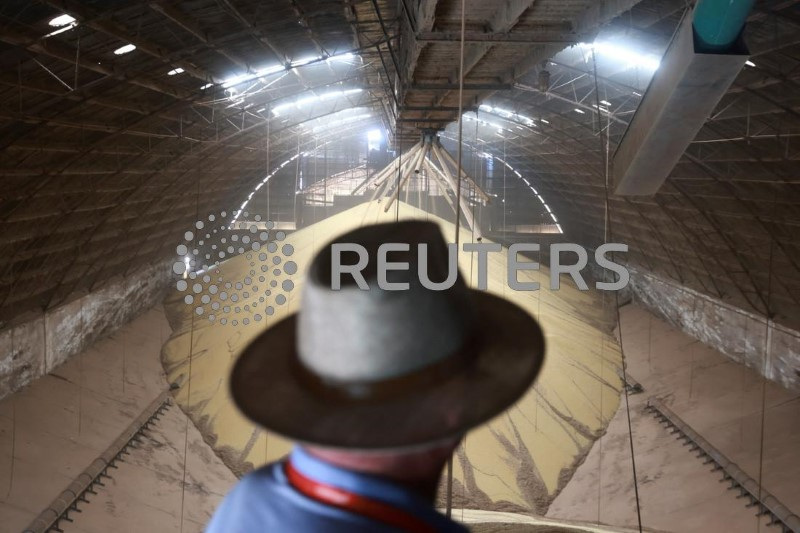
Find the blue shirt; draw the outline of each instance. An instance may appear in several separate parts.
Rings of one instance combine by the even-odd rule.
[[[310,498],[299,492],[290,484],[284,472],[281,461],[265,466],[246,475],[223,500],[208,525],[205,533],[250,533],[254,532],[329,533],[393,532],[397,529],[358,514],[322,503]],[[292,466],[300,473],[316,481],[338,487],[344,490],[387,503],[416,517],[429,524],[438,531],[449,533],[466,533],[467,529],[439,513],[428,503],[409,489],[380,477],[355,472],[336,467],[310,455],[301,448],[297,447],[291,453]]]

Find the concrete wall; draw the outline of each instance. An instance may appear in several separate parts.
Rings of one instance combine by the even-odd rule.
[[[765,317],[744,310],[675,283],[642,271],[629,268],[631,275],[630,291],[620,295],[620,303],[627,299],[628,294],[632,294],[632,298],[689,335],[790,389],[800,390],[800,332],[777,324]]]
[[[171,276],[171,262],[149,267],[129,276],[111,279],[93,292],[74,298],[66,303],[35,316],[22,319],[0,331],[0,399],[22,387],[37,377],[47,373],[73,355],[80,352],[98,339],[111,333],[162,299]]]

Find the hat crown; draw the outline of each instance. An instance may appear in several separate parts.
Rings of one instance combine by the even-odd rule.
[[[419,268],[427,271],[427,278],[435,284],[447,279],[451,261],[458,260],[454,249],[451,257],[438,225],[420,220],[370,226],[352,231],[327,244],[312,261],[303,290],[302,305],[297,324],[298,356],[304,367],[323,380],[343,384],[372,383],[399,377],[438,363],[463,348],[474,316],[469,291],[459,275],[449,288],[434,290],[424,287],[420,278]],[[332,290],[332,246],[337,243],[350,243],[362,246],[367,251],[368,263],[362,272],[369,290],[361,290],[349,273],[342,274],[340,290]],[[378,286],[378,248],[385,243],[408,244],[408,251],[388,251],[387,261],[407,263],[408,269],[385,271],[386,281],[390,283],[408,283],[408,290],[384,290]],[[356,264],[355,252],[351,252],[353,260],[342,254],[342,264]],[[420,243],[426,247],[427,259],[420,265]]]

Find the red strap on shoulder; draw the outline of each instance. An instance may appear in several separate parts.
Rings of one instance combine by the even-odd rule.
[[[405,511],[383,502],[376,500],[327,484],[318,482],[305,476],[293,467],[290,461],[285,461],[284,466],[284,471],[291,485],[303,494],[315,500],[328,505],[352,512],[409,532],[422,533],[435,533],[435,529],[430,525],[419,518]]]

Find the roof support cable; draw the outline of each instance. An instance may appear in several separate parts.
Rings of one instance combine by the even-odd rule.
[[[80,30],[77,34],[76,51],[75,65],[74,76],[73,91],[77,91],[78,89],[79,72],[80,54]]]
[[[459,74],[458,123],[458,138],[457,161],[456,178],[457,182],[455,194],[455,243],[457,247],[459,243],[459,237],[461,209],[460,202],[461,194],[462,172],[463,120],[463,99],[464,77],[464,52],[466,0],[461,0],[461,20]],[[450,519],[452,512],[453,459],[452,454],[447,463],[447,469],[446,516]]]
[[[614,309],[616,323],[619,330],[619,341],[622,364],[621,376],[623,381],[623,385],[628,432],[628,438],[630,451],[638,528],[639,532],[643,531],[634,447],[632,432],[629,398],[629,385],[627,379],[627,364],[623,344],[622,327],[619,310],[619,291],[614,291],[615,302]],[[609,137],[602,125],[602,115],[597,112],[598,136],[602,158],[602,168],[601,172],[604,179],[604,242],[610,242],[612,231],[609,192],[610,185],[609,180],[610,176],[609,169]],[[592,48],[593,73],[595,89],[595,103],[599,110],[600,98],[597,71],[596,51]],[[611,251],[612,261],[614,261],[614,252]]]
[[[194,424],[188,416],[185,416],[184,432],[182,476],[180,516],[180,531],[183,531],[186,503],[188,443],[190,424]],[[187,407],[191,405],[192,397],[193,360],[194,356],[194,336],[196,325],[197,314],[192,312],[191,317],[189,341],[188,366],[188,378],[186,382],[186,395],[185,399]],[[195,221],[200,221],[200,201],[203,189],[201,185],[202,177],[198,175],[197,177],[195,197]],[[182,391],[179,386],[178,388],[173,389],[176,400]],[[194,148],[191,144],[189,148],[189,153],[192,154]],[[196,271],[200,265],[194,265]]]
[[[775,239],[774,234],[769,232],[770,240],[767,289],[765,322],[766,326],[764,355],[761,373],[761,414],[759,444],[759,461],[757,487],[757,498],[758,502],[764,502],[766,497],[771,495],[764,490],[763,485],[765,430],[766,408],[766,384],[769,373],[772,338],[773,314],[771,307],[774,249]],[[780,514],[771,513],[772,517],[771,524],[781,522],[785,525],[784,530],[791,527],[780,518]],[[774,189],[773,204],[777,204],[777,189]],[[761,522],[760,519],[757,523],[757,532],[761,532]],[[798,527],[798,518],[794,516],[794,525]]]
[[[57,75],[50,69],[40,62],[34,57],[31,57],[32,60],[49,74],[61,84],[66,87],[69,92],[73,91],[73,88]]]
[[[464,66],[465,36],[465,22],[466,0],[461,0],[461,22],[459,72],[458,105],[458,138],[457,161],[457,181],[456,198],[461,198],[463,142],[463,101],[464,79],[465,75]],[[459,245],[460,215],[460,204],[457,203],[455,226],[455,244]],[[448,517],[449,515],[449,505],[448,507]]]
[[[271,165],[270,156],[270,128],[271,120],[267,119],[266,124],[266,171],[267,175],[269,175],[270,163]],[[270,214],[270,184],[268,183],[266,187],[266,195],[267,203],[266,216],[268,221],[271,221]],[[272,112],[270,104],[269,106],[268,104],[266,112],[268,117],[271,117],[270,113]]]
[[[399,191],[401,180],[402,174],[403,140],[404,138],[402,132],[403,127],[403,123],[398,123],[398,127],[397,131],[399,132],[398,141],[398,162],[396,178],[395,185],[395,189]],[[395,213],[395,222],[399,221],[399,201],[396,206]],[[409,171],[413,171],[413,169],[409,169]]]

